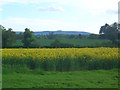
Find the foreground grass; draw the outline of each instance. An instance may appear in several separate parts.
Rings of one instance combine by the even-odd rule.
[[[3,73],[3,88],[118,88],[118,71],[116,70],[94,70],[92,71],[82,71],[66,72],[52,72],[36,71],[29,71],[22,73],[24,72],[14,72],[10,73],[10,72],[7,73]]]

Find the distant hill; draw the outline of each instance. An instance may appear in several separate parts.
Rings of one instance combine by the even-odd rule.
[[[79,34],[84,35],[88,35],[92,33],[81,31],[63,31],[59,30],[57,31],[43,31],[33,32],[34,35],[49,35],[50,33],[57,34],[72,35],[78,35]],[[23,33],[21,32],[16,32],[16,34]]]

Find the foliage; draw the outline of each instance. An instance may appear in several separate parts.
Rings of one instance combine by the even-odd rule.
[[[119,37],[118,36],[120,32],[118,28],[119,24],[115,22],[116,23],[111,24],[113,25],[106,24],[103,26],[101,26],[100,31],[99,33],[101,37],[108,39],[112,41],[112,43],[117,45],[118,41],[119,41]]]
[[[34,41],[32,33],[33,32],[29,30],[31,29],[26,28],[24,34],[23,33],[24,38],[23,36],[23,41],[24,47],[28,47],[26,48],[31,47],[33,41]]]
[[[87,37],[90,39],[99,39],[99,35],[95,34],[91,34]]]
[[[53,33],[55,32],[49,32],[49,34],[47,35],[34,35],[32,31],[29,30],[31,29],[26,28],[24,32],[25,33],[17,33],[13,32],[12,28],[9,28],[7,31],[1,24],[0,27],[0,31],[2,31],[2,37],[0,39],[2,39],[3,42],[0,42],[1,43],[2,43],[3,48],[12,47],[16,48],[20,47],[29,48],[35,48],[39,47],[48,48],[68,48],[75,47],[73,48],[86,47],[118,47],[119,44],[120,46],[120,31],[118,29],[120,25],[120,24],[116,23],[111,24],[113,25],[106,24],[100,28],[99,35],[98,34],[82,35],[83,34],[74,35],[70,34],[72,35],[56,34]]]
[[[56,39],[52,44],[51,42],[51,46],[56,48],[59,47],[60,47],[61,43],[60,41]]]
[[[52,42],[50,46],[53,48],[67,48],[74,47],[74,45],[69,43],[63,43],[62,41],[62,43],[58,40],[56,38],[56,40]]]
[[[54,32],[49,32],[49,35],[47,35],[48,40],[49,39],[53,39],[54,37]]]
[[[12,47],[13,45],[16,41],[16,36],[15,31],[14,33],[10,27],[7,31],[4,27],[4,29],[2,29],[2,47]]]
[[[58,40],[59,41],[59,45],[62,49],[62,47],[66,48],[71,47],[76,47],[74,48],[78,47],[76,48],[83,47],[113,47],[113,45],[112,45],[110,40],[100,39],[70,39],[66,38],[52,39],[53,40],[42,38],[38,38],[38,40],[41,44],[41,47],[45,47],[45,46],[50,48],[54,46],[54,47],[58,47],[56,46],[55,45],[55,41]]]

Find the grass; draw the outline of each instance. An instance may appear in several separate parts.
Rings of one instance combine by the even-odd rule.
[[[91,46],[93,47],[94,46],[100,46],[101,45],[102,46],[107,43],[107,44],[111,44],[109,40],[95,39],[71,39],[63,38],[59,38],[61,39],[57,39],[62,43],[66,43],[82,46],[80,47]],[[40,39],[41,46],[50,46],[50,45],[54,40],[55,39],[49,40],[51,39]]]
[[[109,46],[113,44],[108,40],[100,39],[76,39],[72,38],[74,39],[64,38],[57,38],[58,41],[59,40],[61,43],[66,43],[76,45],[74,46],[86,47],[90,47],[103,46]],[[52,43],[56,40],[56,38],[54,39],[38,38],[37,40],[37,44],[42,47],[46,46],[50,46],[51,44]],[[17,40],[15,45],[13,46],[23,46],[23,44],[21,40]]]
[[[115,70],[102,70],[82,71],[66,72],[53,72],[37,71],[27,71],[23,73],[24,72],[14,72],[16,71],[9,73],[11,72],[5,73],[3,73],[3,88],[118,88],[118,74],[117,69],[113,69]]]

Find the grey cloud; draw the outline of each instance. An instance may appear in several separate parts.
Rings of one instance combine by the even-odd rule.
[[[111,14],[116,14],[120,13],[120,10],[107,10],[106,13]]]

